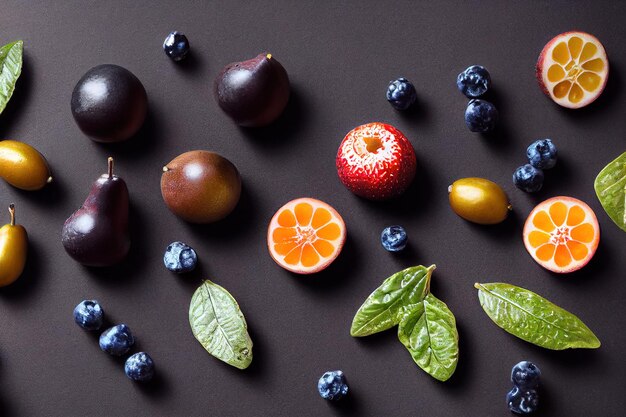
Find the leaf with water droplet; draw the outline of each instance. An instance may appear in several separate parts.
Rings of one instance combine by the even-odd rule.
[[[429,292],[430,280],[435,264],[427,268],[421,265],[408,268],[394,274],[385,280],[375,291],[371,293],[357,312],[352,323],[350,334],[355,337],[365,336],[386,330],[400,323],[402,316],[415,305],[421,302]]]
[[[247,324],[237,302],[226,289],[206,279],[196,291],[192,298],[189,311],[189,318],[192,331],[195,337],[210,354],[231,365],[243,370],[249,366],[253,358],[252,351],[253,344],[247,330]]]
[[[398,327],[398,338],[408,350],[416,364],[435,379],[442,381],[448,380],[453,374],[457,366],[459,354],[458,340],[459,340],[455,317],[446,304],[429,293],[422,302],[415,306],[412,311],[405,314]]]
[[[545,348],[555,350],[561,350],[571,348],[600,348],[600,342],[591,330],[576,316],[535,293],[520,287],[504,283],[490,283],[482,284],[476,283],[480,304],[489,317],[500,327],[511,334],[526,341]]]
[[[607,214],[615,224],[626,232],[626,151],[618,157],[603,168],[596,178],[594,184],[594,188],[598,198]]]

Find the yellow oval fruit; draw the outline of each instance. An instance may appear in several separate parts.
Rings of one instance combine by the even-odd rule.
[[[482,178],[471,177],[457,180],[448,188],[450,205],[455,213],[466,220],[480,224],[496,224],[504,221],[511,209],[510,204],[506,195],[500,186],[493,182]]]
[[[13,204],[10,204],[9,209],[11,217],[10,223],[0,228],[0,287],[6,286],[14,282],[22,273],[26,262],[28,243],[27,232],[23,226],[15,224],[15,212]]]
[[[47,162],[43,155],[30,145],[18,141],[10,140],[5,140],[0,142],[0,176],[6,181],[13,186],[25,190],[37,190],[42,188],[48,183],[52,181],[50,170]]]

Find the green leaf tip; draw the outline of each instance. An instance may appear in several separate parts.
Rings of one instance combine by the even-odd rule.
[[[0,47],[0,113],[2,113],[11,98],[15,88],[15,85],[21,73],[23,60],[23,41],[19,40]]]

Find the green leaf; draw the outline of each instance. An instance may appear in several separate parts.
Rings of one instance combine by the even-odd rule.
[[[411,267],[396,273],[385,280],[375,291],[371,293],[357,312],[353,320],[350,332],[351,336],[358,337],[369,335],[386,330],[398,324],[409,306],[420,303],[429,291],[430,278],[435,265],[427,267],[421,266]]]
[[[210,281],[206,280],[195,292],[191,300],[189,312],[189,318],[192,331],[195,337],[210,354],[231,365],[240,369],[248,368],[252,360],[252,342],[248,334],[246,321],[236,301],[229,292],[222,287]]]
[[[437,380],[446,381],[452,376],[457,366],[459,354],[458,339],[455,317],[446,304],[429,293],[422,302],[415,306],[413,310],[405,314],[398,328],[398,338],[408,350],[417,365]]]
[[[598,198],[607,214],[615,224],[624,231],[626,230],[626,151],[603,168],[596,178],[594,184],[594,188]]]
[[[570,348],[596,348],[600,347],[600,342],[590,329],[577,317],[540,296],[528,290],[512,285],[504,283],[494,283],[482,284],[476,283],[480,304],[489,317],[500,327],[506,331],[526,341],[548,349],[559,350]]]
[[[19,40],[8,44],[0,48],[0,113],[2,113],[10,99],[13,93],[17,79],[18,79],[21,73],[22,65],[23,41]]]

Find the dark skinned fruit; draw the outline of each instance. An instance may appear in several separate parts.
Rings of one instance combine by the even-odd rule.
[[[91,69],[79,80],[72,93],[71,104],[72,115],[80,129],[93,140],[99,142],[119,142],[131,138],[139,129],[143,125],[147,110],[147,97],[145,89],[139,79],[127,69],[116,65],[106,64],[97,66]]]
[[[75,260],[83,265],[99,267],[110,266],[118,263],[125,258],[130,248],[129,221],[129,195],[125,181],[119,177],[113,174],[113,158],[108,158],[108,172],[104,174],[93,183],[91,190],[82,206],[67,219],[62,229],[62,242],[68,254]]]
[[[511,208],[508,198],[500,186],[489,180],[482,178],[470,177],[472,178],[463,178],[456,181],[448,187],[450,205],[455,213],[466,220],[479,224],[496,224],[505,220]]]
[[[16,188],[30,191],[33,190],[39,190],[52,181],[50,169],[46,160],[35,148],[29,145],[18,141],[10,140],[5,140],[0,142],[0,177]]]
[[[28,245],[27,233],[24,227],[15,223],[15,208],[12,203],[9,207],[10,219],[9,223],[0,228],[0,287],[6,286],[12,283],[19,278],[23,271],[26,261]]]
[[[170,211],[186,221],[194,223],[211,223],[222,219],[232,212],[239,200],[241,189],[241,179],[237,168],[227,159],[216,153],[200,150],[183,153],[164,166],[161,181],[161,190],[163,198]]]
[[[234,120],[236,124],[246,127],[256,127],[268,125],[278,118],[286,106],[290,95],[290,87],[288,75],[283,66],[270,54],[260,54],[256,57],[242,62],[235,62],[225,66],[214,81],[214,95],[219,105],[225,113]]]

